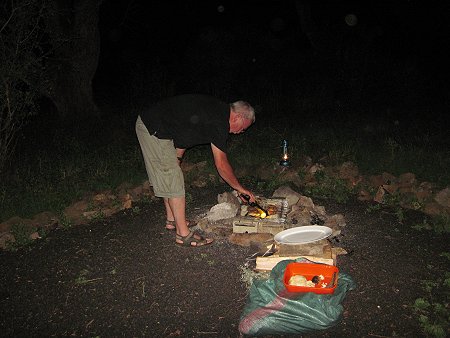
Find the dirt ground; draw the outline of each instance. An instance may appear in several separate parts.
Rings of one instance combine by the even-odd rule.
[[[200,248],[184,248],[174,245],[174,233],[163,229],[164,219],[162,203],[155,201],[135,209],[92,224],[54,231],[28,249],[0,253],[1,268],[0,285],[0,337],[62,336],[105,337],[238,337],[239,319],[247,299],[247,289],[241,281],[241,266],[252,253],[250,249],[231,244],[225,239],[219,239],[211,246]],[[423,220],[418,214],[408,215],[403,224],[399,224],[394,214],[381,211],[368,213],[366,204],[352,202],[342,205],[315,200],[315,204],[324,205],[328,214],[343,213],[347,223],[339,245],[345,248],[350,254],[338,257],[338,267],[352,277],[357,284],[357,289],[349,292],[343,303],[345,311],[342,319],[338,325],[327,330],[308,333],[303,337],[388,337],[392,336],[423,337],[412,305],[415,299],[424,295],[420,280],[433,279],[448,268],[446,258],[438,255],[448,250],[448,236],[413,230],[410,225]],[[215,204],[217,194],[226,191],[226,186],[207,189],[191,190],[192,200],[187,209],[191,216],[202,214]]]

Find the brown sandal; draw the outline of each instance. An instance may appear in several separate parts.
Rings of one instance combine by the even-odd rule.
[[[168,230],[172,231],[176,230],[176,224],[175,220],[166,220],[166,224],[165,228]],[[195,222],[191,224],[192,223],[188,220],[186,220],[188,228],[195,227],[196,225],[196,223]]]
[[[180,242],[182,243],[176,242],[177,245],[187,247],[198,247],[211,244],[211,243],[215,240],[206,238],[199,234],[193,231],[189,231],[191,232],[186,236],[176,235],[176,240],[182,241]],[[198,236],[199,238],[194,237],[194,236]]]

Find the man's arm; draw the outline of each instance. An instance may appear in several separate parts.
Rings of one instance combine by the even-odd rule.
[[[216,167],[220,176],[224,179],[224,181],[241,194],[245,194],[250,196],[250,201],[254,202],[255,198],[252,192],[246,189],[242,186],[238,180],[235,175],[232,167],[229,162],[225,153],[213,144],[211,146]]]

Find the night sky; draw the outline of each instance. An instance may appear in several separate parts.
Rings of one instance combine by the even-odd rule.
[[[200,92],[217,95],[225,100],[246,99],[262,107],[269,106],[264,101],[270,92],[272,101],[291,102],[284,107],[286,111],[296,110],[299,99],[325,97],[331,108],[338,102],[354,109],[381,113],[396,111],[398,116],[428,114],[432,111],[443,120],[450,105],[448,79],[449,69],[447,48],[450,44],[449,6],[447,2],[391,1],[311,1],[309,20],[313,28],[313,38],[302,24],[294,1],[285,0],[257,1],[170,1],[123,0],[103,2],[100,10],[101,56],[95,83],[101,96],[123,97],[123,102],[115,105],[117,111],[130,109],[126,102],[132,100],[135,106],[144,105],[162,97],[189,92]]]

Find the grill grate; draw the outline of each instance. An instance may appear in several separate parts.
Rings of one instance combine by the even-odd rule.
[[[238,217],[233,222],[233,232],[238,233],[270,233],[275,234],[283,230],[287,219],[288,209],[288,201],[284,198],[259,198],[258,201],[262,208],[267,209],[271,205],[277,206],[277,213],[262,219],[257,217],[246,215],[242,215]]]

